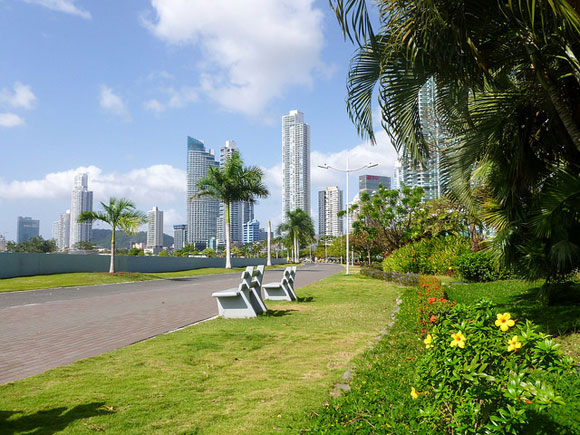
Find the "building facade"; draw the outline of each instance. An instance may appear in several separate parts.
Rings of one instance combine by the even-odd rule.
[[[378,190],[379,186],[383,187],[390,190],[392,188],[391,181],[391,177],[384,176],[368,175],[359,175],[359,195],[365,191],[371,195]]]
[[[70,234],[69,247],[75,249],[78,242],[90,242],[92,234],[92,223],[79,223],[77,220],[79,216],[82,212],[93,210],[93,192],[88,190],[88,174],[84,173],[75,175],[72,193],[70,216]]]
[[[19,216],[17,219],[17,243],[20,243],[28,241],[32,238],[39,236],[39,220],[35,220],[30,217],[23,217]]]
[[[0,235],[0,251],[2,251],[2,252],[7,250],[6,245],[6,240],[4,236],[2,235]]]
[[[65,211],[67,212],[61,214],[58,221],[53,222],[52,231],[52,237],[56,243],[59,251],[64,251],[70,247],[70,210]]]
[[[159,209],[156,205],[153,209],[147,212],[147,247],[152,250],[154,254],[161,252],[163,245],[163,211],[159,210]]]
[[[176,249],[182,249],[186,245],[187,235],[187,225],[183,224],[179,224],[181,225],[175,225],[173,226],[174,232],[174,244],[173,248]]]
[[[193,244],[197,250],[203,250],[209,246],[210,239],[215,239],[217,235],[217,222],[219,210],[219,200],[208,196],[200,197],[195,196],[199,190],[197,186],[197,181],[206,175],[209,168],[219,166],[215,159],[215,155],[212,150],[206,151],[204,143],[188,136],[187,141],[187,195],[186,199],[187,225],[187,244]]]
[[[244,238],[243,243],[245,244],[260,241],[260,229],[259,227],[260,223],[256,219],[252,219],[244,224]]]
[[[304,114],[296,110],[291,110],[289,114],[282,117],[282,160],[283,164],[282,205],[283,220],[286,219],[287,212],[299,209],[306,211],[309,215],[311,214],[310,203],[310,126],[304,122]]]
[[[420,186],[425,190],[424,200],[428,200],[440,198],[445,189],[444,164],[442,153],[448,138],[442,125],[438,118],[435,102],[436,89],[432,78],[422,87],[419,93],[419,108],[421,125],[425,139],[429,148],[429,157],[425,162],[424,166],[418,165],[414,165],[403,157],[395,168],[397,180],[397,185],[399,189],[404,185],[412,188]]]
[[[337,215],[339,211],[343,210],[343,195],[341,190],[336,186],[330,186],[323,191],[319,191],[319,237],[329,236],[336,237],[343,235],[343,219]]]

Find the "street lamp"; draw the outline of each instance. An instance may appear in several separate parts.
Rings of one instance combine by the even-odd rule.
[[[337,171],[346,173],[346,275],[349,275],[349,209],[349,176],[350,172],[355,172],[365,168],[370,168],[374,167],[378,165],[377,163],[369,163],[365,165],[355,169],[349,169],[349,160],[347,156],[346,165],[346,169],[341,169],[333,167],[327,164],[318,165],[319,168],[326,169],[332,169]]]

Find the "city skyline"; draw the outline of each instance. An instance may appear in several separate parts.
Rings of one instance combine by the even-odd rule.
[[[344,106],[346,70],[354,47],[344,41],[335,17],[325,0],[272,2],[263,7],[264,22],[256,23],[249,14],[252,6],[226,1],[216,4],[194,0],[182,3],[161,1],[115,2],[62,1],[73,6],[65,12],[48,8],[47,3],[14,0],[0,3],[6,57],[0,65],[0,148],[3,152],[0,172],[0,234],[16,241],[16,216],[34,216],[40,220],[40,235],[51,238],[52,224],[70,205],[70,188],[76,173],[87,172],[96,203],[112,197],[129,197],[143,212],[157,204],[164,212],[164,232],[171,235],[173,226],[187,221],[184,206],[186,171],[183,156],[183,139],[188,136],[204,138],[207,147],[217,149],[228,139],[239,143],[245,164],[263,167],[271,196],[257,203],[254,216],[261,222],[272,221],[274,229],[281,220],[281,190],[280,117],[296,108],[305,114],[311,127],[311,212],[316,220],[316,192],[331,184],[344,188],[344,177],[315,168],[321,162],[343,167],[347,151],[353,165],[377,160],[381,175],[392,176],[396,155],[384,132],[380,131],[380,114],[375,112],[378,143],[373,147],[358,137]],[[223,50],[232,46],[246,57],[242,58]],[[22,149],[35,156],[24,163]],[[354,179],[350,191],[356,192]],[[93,228],[105,228],[96,222]]]

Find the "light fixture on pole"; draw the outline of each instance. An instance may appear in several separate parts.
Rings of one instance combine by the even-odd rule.
[[[319,168],[326,169],[332,169],[337,171],[346,173],[346,208],[345,206],[346,214],[346,275],[349,275],[349,209],[349,176],[350,172],[354,172],[358,171],[362,169],[375,167],[379,164],[375,163],[369,163],[365,165],[355,169],[349,169],[349,160],[347,156],[346,165],[346,169],[341,169],[333,167],[327,164],[318,165]]]

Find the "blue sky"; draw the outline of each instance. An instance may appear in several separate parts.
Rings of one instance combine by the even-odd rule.
[[[165,232],[172,235],[172,224],[185,223],[185,173],[186,139],[188,135],[205,141],[207,148],[219,149],[228,140],[235,140],[246,163],[263,167],[271,196],[257,204],[256,217],[264,226],[269,218],[277,225],[281,218],[281,116],[294,109],[302,111],[311,127],[312,215],[317,219],[317,191],[334,184],[344,189],[345,175],[316,168],[321,162],[344,168],[348,152],[352,168],[372,161],[380,164],[371,173],[392,176],[395,154],[384,133],[379,133],[377,146],[372,147],[359,138],[345,111],[345,77],[354,46],[345,42],[327,0],[97,0],[0,0],[0,232],[9,240],[15,240],[17,216],[30,216],[41,221],[41,235],[50,238],[52,222],[69,207],[74,174],[81,171],[89,172],[89,189],[94,191],[96,208],[111,196],[132,198],[144,212],[156,205],[165,212]],[[351,177],[351,198],[356,191],[358,173]]]

